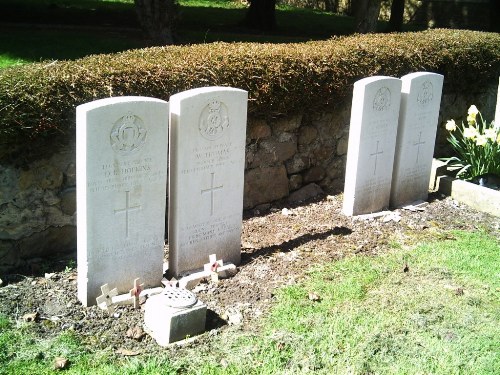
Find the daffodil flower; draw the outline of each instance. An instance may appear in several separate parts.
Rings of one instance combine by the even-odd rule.
[[[467,115],[467,121],[469,125],[474,125],[476,121],[476,114],[472,114],[474,113]]]
[[[477,136],[476,143],[477,146],[483,146],[487,144],[488,139],[485,135],[481,135],[481,134]]]
[[[456,129],[456,124],[454,120],[452,119],[447,121],[446,126],[445,126],[448,131],[455,131]]]
[[[457,125],[454,120],[448,120],[445,126],[449,133],[448,141],[450,142],[455,152],[454,156],[445,159],[452,166],[460,168],[458,174],[459,178],[469,180],[481,175],[488,173],[500,176],[500,120],[495,124],[493,121],[490,125],[485,121],[475,105],[469,107],[467,115],[467,122],[463,121]],[[459,130],[453,134],[452,132],[457,129]]]
[[[489,139],[493,141],[495,141],[497,137],[497,131],[493,128],[489,128],[484,130],[484,135]]]
[[[474,125],[476,122],[476,117],[479,112],[476,106],[475,105],[471,105],[468,110],[467,123],[468,121],[469,125]]]
[[[491,125],[493,129],[496,129],[494,130],[499,131],[500,129],[500,121],[496,122],[497,121],[492,121]]]
[[[465,128],[463,134],[464,137],[466,138],[473,139],[477,137],[478,133],[476,128],[471,126]]]
[[[479,111],[475,105],[471,105],[468,110],[468,115],[473,115],[475,119],[476,115],[480,112]]]

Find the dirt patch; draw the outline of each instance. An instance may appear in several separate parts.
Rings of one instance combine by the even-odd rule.
[[[374,256],[394,249],[395,241],[407,247],[426,240],[446,238],[448,230],[484,230],[500,238],[500,218],[477,212],[448,198],[431,194],[430,202],[423,211],[396,210],[385,216],[364,220],[350,218],[341,214],[341,196],[330,196],[315,202],[295,207],[276,205],[265,212],[251,211],[245,212],[242,239],[242,262],[235,277],[214,283],[209,281],[203,282],[195,288],[199,298],[208,305],[207,332],[188,345],[207,345],[221,330],[230,329],[254,330],[259,318],[267,312],[272,303],[276,288],[300,282],[310,267],[354,255]],[[20,270],[12,274],[2,276],[3,285],[0,289],[0,312],[15,320],[26,320],[31,317],[36,328],[43,337],[56,335],[63,331],[72,330],[82,336],[85,344],[100,349],[110,348],[118,353],[123,353],[130,349],[134,353],[149,353],[166,350],[157,345],[151,337],[129,329],[143,325],[143,308],[136,310],[128,306],[120,306],[112,317],[97,307],[83,307],[77,299],[75,260],[74,256],[51,260],[33,260],[29,265],[29,270]],[[229,318],[236,315],[242,319],[239,325],[231,326],[228,322]],[[180,350],[177,345],[168,350]]]

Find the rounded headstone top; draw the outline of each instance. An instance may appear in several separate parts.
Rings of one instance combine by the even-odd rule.
[[[172,288],[167,288],[161,293],[163,301],[167,306],[175,308],[187,308],[193,306],[197,303],[198,299],[195,294],[188,290],[183,288],[178,288],[170,287]]]

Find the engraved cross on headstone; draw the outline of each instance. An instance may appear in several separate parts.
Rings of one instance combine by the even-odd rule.
[[[378,149],[379,147],[379,141],[377,141],[376,151],[373,153],[369,155],[371,156],[375,156],[375,160],[374,173],[373,172],[374,176],[376,173],[378,157],[378,155],[383,153],[383,151]]]
[[[426,142],[421,140],[422,133],[420,130],[419,135],[419,137],[417,142],[412,145],[417,146],[417,151],[416,164],[418,164],[419,159],[420,145],[422,145],[426,143]]]
[[[135,211],[141,209],[141,205],[135,206],[130,207],[130,196],[129,198],[130,192],[126,190],[126,201],[125,208],[121,209],[115,209],[114,212],[115,214],[124,213],[125,213],[126,229],[126,238],[128,238],[129,234],[129,212],[131,211]]]
[[[211,209],[211,211],[210,215],[212,216],[214,212],[214,192],[218,190],[222,190],[223,186],[223,185],[218,186],[214,186],[215,173],[213,171],[211,174],[211,184],[210,188],[200,190],[202,195],[205,193],[210,193],[211,197],[210,196],[211,201],[210,205]]]

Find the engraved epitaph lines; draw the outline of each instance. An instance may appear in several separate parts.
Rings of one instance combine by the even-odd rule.
[[[417,146],[417,151],[416,164],[418,164],[419,160],[420,145],[422,145],[426,143],[426,142],[421,140],[422,133],[420,130],[419,134],[418,141],[412,145]]]
[[[115,209],[114,211],[115,215],[118,214],[125,213],[126,231],[126,238],[128,238],[129,234],[129,212],[138,210],[142,209],[140,205],[134,206],[130,206],[130,199],[129,194],[130,196],[130,191],[125,191],[126,195],[126,199],[125,208],[119,209]]]
[[[201,190],[201,195],[205,194],[206,193],[210,193],[211,197],[210,196],[211,204],[210,202],[211,211],[210,216],[213,216],[214,210],[214,192],[218,190],[222,190],[223,186],[223,185],[218,186],[214,186],[215,174],[213,171],[211,174],[211,184],[210,188],[204,189]]]
[[[383,154],[383,152],[381,149],[379,152],[379,141],[377,141],[376,151],[373,153],[369,155],[371,156],[375,156],[375,157],[374,174],[373,172],[374,176],[376,173],[378,157],[379,154]]]

